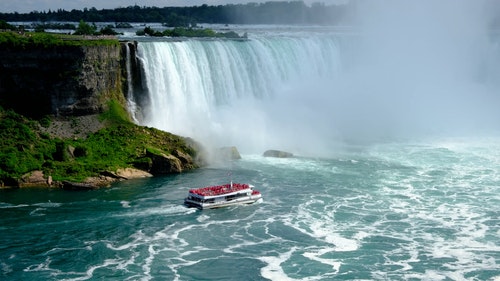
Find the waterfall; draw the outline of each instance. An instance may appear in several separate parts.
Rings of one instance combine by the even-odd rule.
[[[261,149],[272,146],[285,149],[285,143],[297,138],[297,127],[309,127],[308,122],[322,123],[322,120],[301,120],[305,104],[315,100],[316,93],[323,90],[317,88],[317,81],[332,81],[341,67],[338,38],[332,35],[304,37],[284,36],[262,37],[246,40],[186,40],[171,42],[140,42],[138,46],[138,54],[141,60],[148,99],[147,106],[143,111],[144,117],[143,124],[174,133],[195,138],[205,143],[217,146],[234,145],[246,149]]]
[[[136,114],[138,110],[134,95],[134,83],[133,76],[132,63],[132,59],[136,60],[134,59],[136,58],[132,58],[129,44],[131,44],[132,43],[127,43],[125,44],[126,54],[126,61],[127,83],[127,104],[129,112],[133,120],[133,121],[137,123],[138,121]]]

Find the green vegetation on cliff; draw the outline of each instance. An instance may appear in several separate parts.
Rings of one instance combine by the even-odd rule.
[[[245,34],[242,36],[233,31],[223,32],[217,32],[211,29],[207,28],[192,28],[176,27],[173,29],[169,29],[162,31],[164,32],[156,31],[148,26],[141,30],[137,31],[135,34],[140,36],[147,35],[157,37],[161,37],[165,36],[172,37],[194,37],[217,38],[223,38],[238,39],[245,38],[248,36]]]
[[[29,46],[37,48],[39,47],[46,48],[57,46],[92,46],[107,45],[118,46],[120,42],[116,39],[111,39],[107,37],[98,37],[88,38],[83,36],[59,34],[37,33],[27,33],[21,34],[14,32],[6,31],[8,32],[0,32],[0,47],[9,48],[23,49]]]
[[[100,120],[106,124],[104,128],[83,138],[61,139],[42,132],[41,127],[50,125],[50,117],[43,118],[39,121],[32,120],[18,114],[11,110],[0,109],[0,183],[7,185],[16,185],[17,180],[23,175],[34,170],[40,170],[57,181],[67,180],[80,182],[89,177],[97,176],[104,171],[115,171],[119,168],[134,167],[143,168],[149,165],[152,161],[148,156],[152,150],[157,154],[169,155],[174,152],[179,151],[195,159],[197,151],[187,143],[185,139],[175,135],[152,128],[138,126],[130,122],[128,115],[120,104],[114,100],[108,103],[108,110],[100,115]],[[196,164],[192,164],[191,169],[196,168]]]
[[[56,151],[56,140],[50,140],[47,135],[40,135],[35,132],[36,123],[27,119],[11,110],[5,110],[0,107],[0,179],[4,179],[15,178],[28,171],[41,169],[44,159],[51,159]]]
[[[51,186],[69,188],[76,182],[77,188],[81,185],[91,188],[105,186],[119,179],[135,177],[176,173],[193,169],[202,164],[199,155],[200,147],[192,140],[155,129],[138,126],[132,123],[126,109],[122,83],[125,73],[122,68],[123,58],[123,49],[118,40],[84,36],[57,35],[38,33],[26,33],[2,32],[0,36],[0,47],[3,51],[0,62],[0,153],[0,186]]]

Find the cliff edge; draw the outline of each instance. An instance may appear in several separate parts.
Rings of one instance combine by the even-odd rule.
[[[26,116],[37,118],[47,115],[80,116],[98,113],[103,111],[107,100],[114,99],[125,102],[122,92],[122,70],[120,64],[122,58],[120,45],[117,40],[114,44],[97,44],[89,46],[81,45],[54,45],[40,46],[33,44],[29,44],[22,47],[0,45],[0,104]]]
[[[127,111],[124,90],[127,73],[123,66],[126,56],[123,46],[115,39],[60,37],[36,39],[37,34],[21,35],[0,33],[0,187],[26,187],[37,186],[73,189],[85,189],[107,186],[116,181],[131,178],[184,172],[204,165],[202,147],[193,140],[158,130],[133,124]]]

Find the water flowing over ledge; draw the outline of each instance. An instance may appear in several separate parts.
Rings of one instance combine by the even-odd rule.
[[[189,40],[170,42],[139,42],[138,47],[138,55],[143,68],[144,79],[143,84],[148,98],[138,102],[143,109],[143,124],[178,134],[191,136],[208,144],[229,145],[236,143],[240,146],[255,144],[260,146],[279,141],[268,138],[277,137],[284,120],[291,117],[296,118],[300,112],[293,112],[295,106],[301,103],[300,95],[307,97],[313,89],[307,89],[312,81],[324,81],[333,79],[341,67],[340,44],[337,37],[330,35],[300,37],[296,36],[260,37],[248,40]]]

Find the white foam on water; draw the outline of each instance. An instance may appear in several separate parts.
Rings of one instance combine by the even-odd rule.
[[[203,222],[211,218],[210,217],[210,216],[204,214],[202,215],[201,215],[195,219],[199,222]]]
[[[296,248],[293,248],[288,251],[284,253],[282,253],[277,256],[266,256],[258,258],[261,261],[267,264],[266,266],[262,267],[260,271],[262,276],[263,277],[270,280],[290,281],[295,280],[306,280],[304,279],[297,279],[291,278],[286,274],[281,266],[281,264],[290,259],[292,255],[296,250]]]
[[[359,248],[358,241],[356,240],[343,237],[339,234],[334,232],[331,226],[325,226],[325,224],[321,222],[315,222],[309,226],[313,232],[310,232],[311,236],[325,241],[330,244],[335,245],[333,249],[335,251],[340,252],[355,251]]]
[[[338,273],[342,264],[343,263],[332,259],[321,258],[321,256],[327,253],[331,252],[331,250],[325,249],[321,249],[317,251],[310,251],[303,253],[303,256],[306,257],[311,260],[318,261],[318,262],[332,266],[333,272],[326,274],[327,275],[334,275]]]
[[[6,203],[0,202],[0,209],[18,208],[26,207],[30,206],[27,204],[17,204],[17,205]]]
[[[442,280],[446,280],[446,275],[439,272],[435,270],[425,270],[425,272],[423,273],[414,273],[404,274],[404,277],[407,279],[428,280],[436,280],[434,281]]]
[[[106,259],[101,265],[94,265],[88,268],[83,277],[74,278],[70,280],[84,280],[93,278],[95,270],[102,268],[108,268],[111,270],[118,270],[128,272],[130,267],[140,267],[143,271],[127,278],[127,280],[142,280],[144,281],[154,279],[151,272],[158,255],[165,252],[175,254],[167,260],[167,266],[172,270],[173,274],[177,274],[177,268],[182,265],[186,265],[191,262],[183,260],[182,255],[187,253],[183,249],[188,244],[185,240],[177,238],[179,233],[191,228],[191,226],[174,231],[172,231],[174,225],[170,225],[162,230],[155,232],[151,235],[147,235],[143,230],[139,230],[129,237],[133,240],[124,244],[116,245],[109,241],[104,241],[107,249],[121,253],[116,255],[123,256],[129,253],[127,258]],[[99,241],[94,241],[93,244],[99,243]]]
[[[92,249],[93,248],[89,245],[88,245],[84,247],[68,248],[66,248],[56,247],[49,250],[43,254],[47,256],[52,255],[60,253],[74,251],[83,250],[87,250],[91,251]]]
[[[49,270],[50,268],[51,258],[49,257],[47,257],[45,261],[42,263],[35,265],[31,265],[24,269],[23,271],[29,272],[32,271],[40,271]]]
[[[327,243],[333,246],[333,251],[343,252],[348,251],[356,251],[359,247],[359,240],[345,237],[337,232],[338,228],[334,221],[333,214],[332,212],[326,212],[323,210],[318,211],[310,208],[309,206],[319,201],[314,199],[309,201],[304,204],[298,206],[297,210],[297,214],[293,214],[284,221],[285,224],[292,227],[300,232],[316,239]]]
[[[158,215],[166,215],[189,214],[197,211],[196,210],[196,209],[186,207],[181,204],[170,204],[172,205],[167,205],[159,207],[153,208],[149,208],[145,210],[137,211],[133,211],[129,213],[127,213],[117,214],[113,216],[119,217],[123,216],[138,217],[146,217]]]
[[[371,224],[353,225],[359,231],[353,238],[359,240],[366,238],[366,234],[395,238],[399,241],[394,250],[384,252],[384,268],[392,267],[391,271],[373,271],[373,277],[377,279],[392,279],[403,275],[405,279],[442,280],[467,280],[477,272],[494,270],[498,267],[495,256],[500,251],[499,246],[491,242],[492,237],[500,237],[500,230],[492,225],[493,216],[499,212],[494,211],[500,202],[498,152],[498,143],[491,145],[481,145],[466,142],[457,144],[430,143],[415,145],[382,145],[370,150],[370,155],[385,162],[388,168],[375,172],[379,177],[375,189],[367,190],[378,202],[379,206],[363,205],[374,213],[383,213],[385,218]],[[422,269],[422,257],[430,260],[426,263],[442,263],[439,269],[429,268],[423,273],[416,273]]]
[[[140,279],[144,281],[153,279],[152,278],[151,273],[151,267],[153,263],[155,257],[159,252],[154,249],[156,247],[155,246],[150,244],[148,247],[148,255],[146,259],[145,258],[144,263],[142,266],[143,272],[145,276]]]
[[[122,200],[124,201],[120,201],[120,205],[121,204],[123,208],[130,208],[130,202],[128,201]]]
[[[42,213],[40,213],[48,209],[45,208],[37,208],[35,209],[28,214],[31,216],[44,216],[47,214]]]
[[[418,264],[420,254],[435,259],[452,259],[442,264],[443,269],[426,271],[424,275],[416,275],[420,278],[430,280],[443,280],[449,278],[455,280],[465,280],[468,273],[497,268],[493,253],[500,251],[498,246],[484,240],[486,236],[492,235],[492,228],[485,223],[492,218],[485,217],[484,212],[492,210],[487,206],[482,206],[476,198],[483,198],[492,191],[488,190],[474,190],[477,188],[470,185],[470,179],[464,182],[460,179],[474,176],[474,169],[461,166],[455,166],[449,172],[450,176],[448,180],[439,182],[440,186],[427,186],[423,185],[417,188],[403,190],[400,194],[408,197],[408,204],[394,204],[390,202],[392,210],[406,211],[408,218],[403,220],[411,226],[407,233],[400,233],[396,234],[402,239],[407,239],[414,242],[403,246],[406,251],[414,253],[408,260],[393,260],[390,253],[384,255],[388,260],[387,264],[398,265],[403,267],[400,271],[407,271],[411,270],[409,263]],[[421,200],[412,202],[412,193],[420,193]],[[446,196],[432,197],[433,193],[442,194],[446,192],[452,196]],[[386,194],[396,194],[392,189]],[[407,181],[416,180],[411,178]],[[490,195],[485,197],[491,199]],[[493,198],[498,196],[493,194]]]
[[[134,240],[128,243],[119,246],[115,246],[110,243],[106,243],[106,247],[114,251],[120,251],[127,250],[133,248],[134,248],[138,245],[148,241],[149,240],[147,236],[141,231],[143,230],[139,230],[131,236]]]
[[[353,238],[359,241],[360,241],[370,236],[370,234],[364,231],[360,231],[354,235]]]
[[[61,206],[64,204],[60,203],[52,202],[50,200],[47,202],[45,202],[33,204],[33,206],[37,206],[45,208],[56,208]]]
[[[115,268],[121,264],[121,261],[118,259],[105,259],[102,264],[89,266],[87,270],[85,271],[84,276],[82,276],[74,278],[68,278],[63,280],[72,281],[77,281],[88,280],[94,277],[94,272],[99,269],[104,268]]]
[[[107,266],[111,266],[119,270],[123,270],[127,271],[127,268],[131,266],[139,266],[143,271],[129,280],[150,280],[154,278],[153,274],[151,273],[155,263],[160,255],[168,257],[165,261],[167,266],[175,277],[174,280],[179,280],[178,268],[193,265],[201,260],[189,261],[183,258],[184,256],[195,255],[200,252],[209,249],[202,247],[195,247],[188,250],[185,248],[190,244],[179,235],[185,231],[190,231],[198,225],[191,225],[184,227],[178,228],[174,225],[170,225],[150,235],[145,234],[142,230],[135,232],[131,237],[132,241],[119,246],[111,245],[111,243],[106,243],[107,248],[114,251],[127,251],[131,253],[129,258],[125,260],[115,259],[117,260],[108,260],[108,264],[101,266],[96,266],[94,270],[101,267]]]
[[[233,245],[229,245],[222,250],[223,252],[231,254],[237,252],[238,249],[258,245],[267,245],[279,243],[283,242],[282,238],[276,237],[272,237],[267,239],[262,239],[256,242],[255,241],[243,240],[240,242]]]
[[[12,272],[13,272],[12,266],[9,265],[4,262],[2,262],[0,263],[1,275],[7,275]]]

